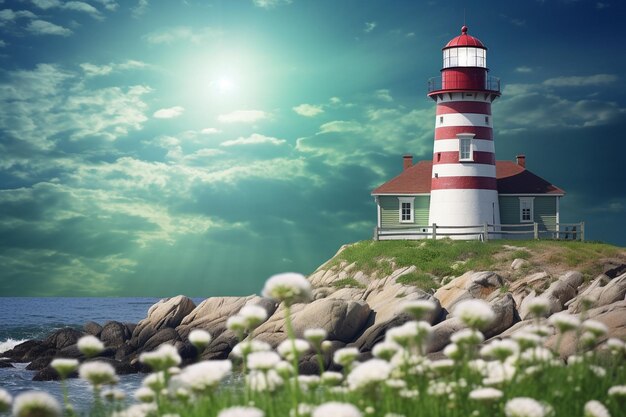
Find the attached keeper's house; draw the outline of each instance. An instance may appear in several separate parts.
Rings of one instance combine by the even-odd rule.
[[[374,239],[409,239],[449,237],[455,239],[482,239],[523,237],[580,238],[584,236],[583,224],[565,225],[560,223],[560,199],[564,194],[563,190],[526,169],[525,156],[519,155],[516,161],[496,161],[491,103],[500,96],[500,80],[488,74],[486,46],[478,39],[468,34],[468,28],[463,26],[460,34],[444,46],[442,75],[428,81],[428,95],[436,104],[433,156],[432,161],[422,161],[414,165],[410,155],[404,156],[403,169],[399,175],[372,191],[377,205],[377,224]]]

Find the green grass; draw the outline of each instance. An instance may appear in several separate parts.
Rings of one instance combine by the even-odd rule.
[[[437,283],[434,281],[432,276],[426,273],[420,272],[412,272],[401,276],[397,278],[396,282],[402,284],[415,286],[427,292],[434,289],[438,287]]]
[[[352,277],[348,277],[343,279],[342,279],[332,282],[332,286],[336,288],[365,288],[365,285],[362,284]]]

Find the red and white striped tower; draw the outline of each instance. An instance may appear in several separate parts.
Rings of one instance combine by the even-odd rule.
[[[467,34],[468,28],[463,26],[460,35],[451,40],[443,49],[443,66],[440,77],[429,80],[429,96],[437,103],[429,220],[430,225],[435,223],[439,226],[464,226],[500,223],[491,109],[491,104],[500,94],[499,80],[488,75],[486,63],[486,48],[480,40]],[[447,229],[440,232],[473,232],[473,229]],[[459,239],[472,239],[479,235],[450,236]]]

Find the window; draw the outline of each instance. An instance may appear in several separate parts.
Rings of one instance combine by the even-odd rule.
[[[474,136],[474,134],[466,133],[456,134],[459,141],[459,161],[473,161],[473,152],[472,139]]]
[[[486,50],[481,48],[467,47],[454,47],[443,50],[443,67],[445,68],[461,66],[464,67],[479,67],[486,68]]]
[[[414,223],[414,218],[413,211],[414,197],[399,197],[399,219],[400,223]]]
[[[533,203],[534,197],[520,197],[520,222],[533,222]]]
[[[440,116],[439,120],[441,125],[442,123],[443,125],[444,117],[443,116]]]
[[[485,124],[489,124],[489,117],[487,116],[485,116]]]

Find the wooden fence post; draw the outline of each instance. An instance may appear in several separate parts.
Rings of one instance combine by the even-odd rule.
[[[484,238],[483,236],[483,241],[486,242],[490,239],[489,238],[488,224],[485,222],[483,226],[483,232]]]
[[[432,226],[432,239],[436,239],[436,231],[437,227],[436,223],[433,223]]]
[[[534,238],[536,240],[540,239],[539,238],[538,227],[538,223],[536,222],[534,222],[533,224],[534,230],[533,228]]]
[[[378,231],[378,227],[376,227],[378,226],[374,227],[374,236],[373,240],[376,241],[380,240],[379,239]]]
[[[585,240],[585,225],[584,221],[580,223],[580,240],[583,241]]]

